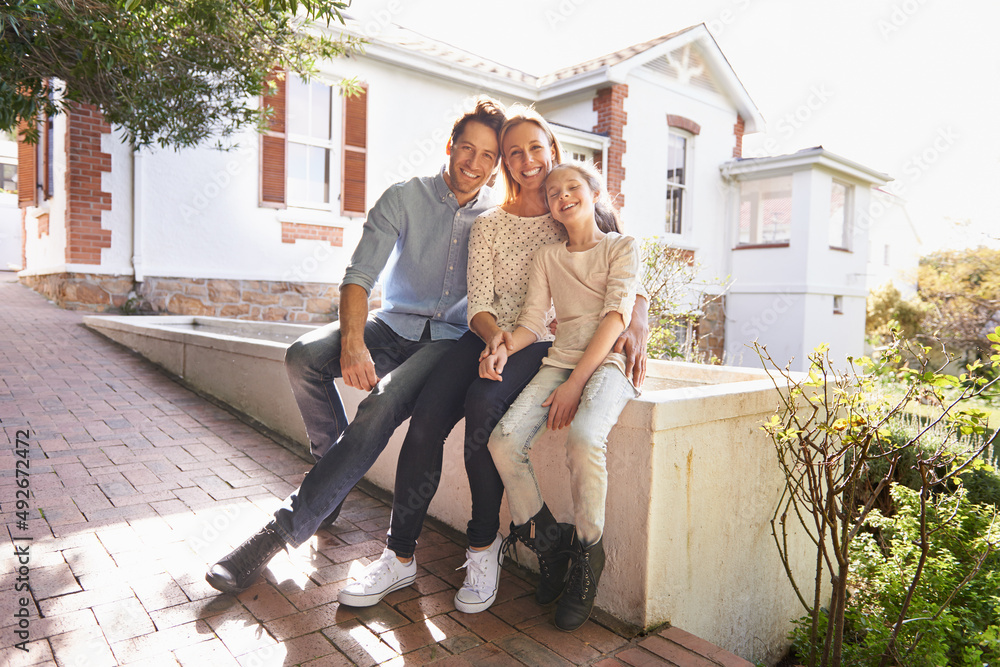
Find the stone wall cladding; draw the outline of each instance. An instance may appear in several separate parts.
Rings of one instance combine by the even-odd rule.
[[[215,316],[247,320],[307,323],[324,323],[336,320],[339,303],[339,285],[322,283],[301,283],[265,281],[147,277],[138,290],[142,309],[156,312],[183,315]]]
[[[176,315],[214,316],[245,320],[309,323],[324,323],[336,321],[339,304],[339,284],[301,283],[269,281],[148,277],[138,286],[131,276],[117,276],[77,273],[59,273],[46,275],[21,277],[21,282],[64,308],[97,312],[135,312]],[[372,298],[373,309],[380,302],[377,293]]]
[[[714,298],[706,295],[703,299],[702,307],[703,315],[698,321],[696,329],[696,336],[698,340],[699,351],[707,361],[713,358],[724,362],[725,340],[725,294]]]
[[[99,274],[75,273],[58,273],[52,274],[20,277],[20,282],[43,295],[63,308],[96,312],[119,311],[126,303],[134,285],[132,276],[118,276]]]

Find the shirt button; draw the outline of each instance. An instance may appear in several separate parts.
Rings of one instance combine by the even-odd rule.
[[[453,239],[453,244],[457,244],[458,240],[457,242],[457,239]]]
[[[450,294],[450,291],[446,290],[444,293],[446,296]]]
[[[453,265],[451,265],[447,268],[449,268],[449,270],[453,270]]]

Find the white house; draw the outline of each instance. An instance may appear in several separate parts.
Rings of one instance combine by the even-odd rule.
[[[598,161],[623,214],[626,232],[638,237],[660,236],[691,254],[707,278],[730,276],[733,290],[705,320],[714,353],[732,363],[758,365],[745,346],[758,335],[775,354],[804,359],[803,353],[822,340],[849,354],[860,348],[863,336],[867,227],[855,223],[867,212],[870,186],[884,184],[888,177],[820,149],[778,158],[741,160],[743,134],[762,129],[762,117],[703,23],[542,77],[519,71],[392,25],[381,31],[361,54],[321,64],[324,80],[307,83],[289,76],[265,102],[275,109],[274,121],[263,136],[245,134],[237,151],[207,149],[132,153],[92,109],[81,107],[47,122],[40,145],[20,152],[21,172],[35,174],[33,189],[24,176],[19,193],[25,239],[23,281],[66,306],[102,310],[140,303],[162,312],[304,322],[335,318],[339,282],[361,230],[365,212],[390,183],[440,169],[451,122],[471,95],[484,92],[505,101],[532,104],[554,124],[568,158]],[[353,76],[365,85],[362,97],[341,98],[330,83]],[[346,32],[364,36],[361,27],[349,20]]]
[[[0,270],[21,269],[22,250],[21,243],[21,216],[18,209],[17,192],[17,145],[15,140],[10,136],[0,132]]]

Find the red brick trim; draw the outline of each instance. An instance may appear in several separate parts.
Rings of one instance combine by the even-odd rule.
[[[743,118],[738,115],[737,122],[734,126],[734,134],[736,138],[735,142],[735,146],[733,150],[733,157],[738,158],[742,158],[742,144],[745,128],[745,123]]]
[[[624,198],[621,191],[625,175],[624,159],[626,144],[623,138],[623,131],[627,121],[627,114],[624,109],[624,101],[628,95],[628,84],[615,84],[610,87],[598,90],[593,102],[593,110],[598,114],[598,121],[592,131],[606,135],[610,138],[606,165],[602,165],[607,182],[608,192],[618,209],[624,207]]]
[[[49,213],[45,213],[38,216],[36,220],[38,229],[38,238],[41,239],[45,235],[49,234]]]
[[[282,243],[293,243],[297,240],[325,240],[332,246],[343,247],[343,228],[301,223],[282,222]]]
[[[112,231],[102,228],[102,212],[111,209],[111,193],[102,191],[102,174],[111,172],[111,155],[101,151],[101,138],[103,134],[110,134],[111,129],[97,108],[91,105],[75,104],[66,113],[66,209],[65,220],[67,236],[66,263],[101,265],[101,249],[111,247]]]
[[[693,135],[700,135],[701,126],[692,120],[681,116],[668,114],[667,117],[668,126],[674,128],[685,130]]]

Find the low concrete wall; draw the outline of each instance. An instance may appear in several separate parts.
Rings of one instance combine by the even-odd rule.
[[[610,436],[608,450],[609,487],[605,539],[608,561],[596,605],[621,620],[645,630],[669,622],[748,659],[773,662],[785,652],[790,620],[803,614],[778,558],[769,523],[783,486],[773,447],[758,426],[776,409],[778,398],[768,375],[748,369],[652,361],[643,395],[629,403]],[[140,353],[194,385],[307,447],[304,429],[281,362],[286,344],[312,327],[187,317],[98,317],[85,317],[86,325]],[[453,527],[464,530],[472,503],[462,453],[462,423],[447,440],[443,477],[429,513]],[[572,521],[572,502],[564,459],[563,434],[547,433],[536,446],[532,457],[548,504],[559,520]],[[366,477],[380,487],[391,490],[405,423]],[[811,572],[813,550],[807,540],[799,540],[799,577]],[[365,394],[341,386],[350,415]],[[510,522],[505,500],[501,518],[503,527]]]

